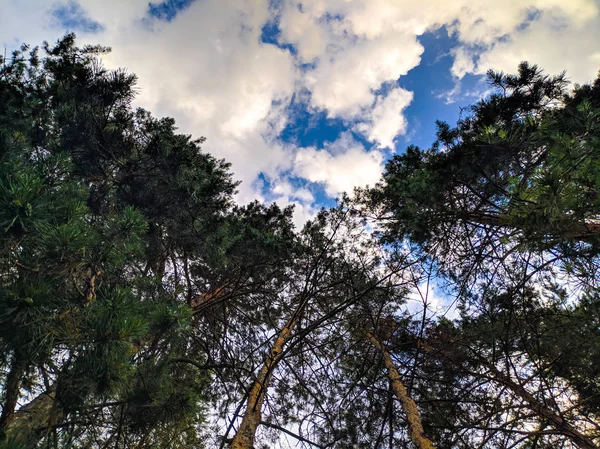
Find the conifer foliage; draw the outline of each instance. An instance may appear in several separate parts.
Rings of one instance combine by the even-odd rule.
[[[143,110],[131,110],[136,78],[124,72],[103,69],[97,57],[108,50],[100,47],[77,48],[70,34],[53,46],[45,45],[42,51],[23,48],[3,63],[0,79],[1,110],[0,115],[0,182],[1,262],[0,317],[2,364],[5,369],[0,435],[29,445],[44,444],[62,447],[98,444],[103,439],[118,447],[122,444],[150,447],[170,441],[172,447],[197,440],[196,427],[202,420],[202,400],[208,376],[185,366],[168,361],[185,348],[184,336],[192,320],[192,311],[177,301],[173,287],[164,283],[167,251],[191,252],[198,250],[189,243],[194,232],[209,238],[224,213],[235,188],[225,164],[200,151],[199,142],[175,133],[173,120],[156,120]],[[158,350],[167,344],[170,351]],[[182,206],[172,211],[174,203]]]
[[[600,79],[569,91],[564,75],[549,77],[536,67],[523,62],[516,76],[489,72],[494,93],[473,106],[455,128],[440,122],[436,143],[428,151],[412,147],[389,161],[380,183],[320,213],[301,229],[293,228],[292,209],[255,202],[240,206],[232,200],[237,187],[227,163],[202,151],[203,140],[178,133],[174,121],[131,106],[136,93],[136,75],[104,68],[100,59],[109,49],[98,46],[79,47],[70,33],[53,45],[20,49],[0,64],[0,448],[276,448],[286,441],[299,448],[597,448],[600,444],[600,298],[597,287],[600,250]],[[446,300],[458,305],[458,316],[450,321],[429,309],[428,283],[438,284]],[[424,308],[411,315],[405,301],[420,296]]]

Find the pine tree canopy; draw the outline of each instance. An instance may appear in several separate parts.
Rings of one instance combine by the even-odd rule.
[[[110,50],[100,46],[79,47],[71,33],[52,45],[22,48],[0,62],[0,449],[139,449],[254,448],[281,447],[283,440],[304,448],[600,448],[600,80],[570,89],[564,75],[549,76],[536,66],[522,62],[516,75],[489,72],[493,93],[470,107],[455,127],[439,122],[436,142],[426,151],[413,146],[388,161],[380,183],[321,211],[300,230],[293,225],[293,208],[255,202],[240,206],[233,200],[237,187],[228,163],[203,151],[204,140],[178,133],[174,121],[133,107],[137,78],[126,71],[105,69],[100,58]],[[428,288],[434,282],[458,311],[454,319],[434,315]],[[405,303],[419,297],[423,308],[412,314]]]

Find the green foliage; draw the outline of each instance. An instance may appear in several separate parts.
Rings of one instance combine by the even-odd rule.
[[[232,204],[236,186],[227,163],[201,151],[204,140],[178,134],[174,120],[131,108],[135,93],[136,75],[104,68],[98,58],[109,50],[100,46],[77,48],[73,34],[52,45],[17,51],[0,67],[0,376],[3,385],[0,421],[0,448],[186,448],[225,445],[237,426],[252,386],[263,383],[249,412],[266,435],[293,434],[304,444],[322,443],[323,447],[409,447],[405,410],[394,395],[379,350],[364,338],[368,331],[392,357],[408,395],[416,401],[425,432],[440,447],[597,447],[600,410],[600,347],[597,268],[600,245],[600,79],[567,93],[564,75],[549,78],[536,67],[523,63],[517,75],[489,74],[495,93],[474,105],[455,128],[439,122],[437,142],[427,151],[412,146],[388,162],[382,183],[357,198],[380,220],[383,240],[375,239],[351,201],[321,212],[300,231],[294,229],[291,209],[255,202],[242,206]],[[433,318],[419,286],[444,281],[459,303],[460,319]],[[422,315],[408,316],[402,305],[417,294],[424,300]]]
[[[100,419],[92,426],[93,412],[110,417],[113,406],[102,404],[135,402],[132,392],[150,365],[161,367],[152,377],[152,419],[145,428],[148,432],[168,425],[178,429],[176,408],[185,409],[180,421],[189,427],[191,417],[201,421],[202,391],[209,377],[188,374],[185,378],[167,360],[185,348],[184,335],[191,322],[191,312],[163,287],[167,260],[176,254],[214,252],[222,239],[219,228],[230,206],[234,187],[227,164],[201,152],[200,141],[176,134],[173,119],[154,119],[147,111],[130,109],[135,92],[135,75],[103,69],[97,57],[109,50],[101,47],[75,47],[74,35],[67,35],[54,46],[44,44],[42,57],[38,49],[21,48],[0,68],[0,284],[0,360],[13,384],[5,386],[1,433],[22,432],[21,419],[8,397],[19,397],[25,383],[37,394],[45,389],[58,399],[51,415],[40,415],[38,426],[48,426],[44,432],[29,427],[27,442],[46,440],[44,445],[70,441],[77,435],[82,442],[95,425],[103,426],[107,438],[125,438],[126,429],[117,421]],[[60,427],[61,421],[80,416],[80,428]],[[162,444],[159,434],[144,447]],[[36,408],[43,394],[27,406]]]
[[[443,447],[487,447],[559,447],[566,440],[579,447],[593,447],[597,444],[598,392],[598,271],[600,251],[600,77],[591,85],[577,86],[567,93],[564,74],[551,78],[534,66],[522,63],[518,74],[488,73],[495,93],[473,105],[456,127],[438,122],[438,137],[430,150],[413,147],[388,161],[382,182],[374,189],[361,193],[362,202],[383,219],[383,242],[400,245],[406,240],[436,268],[439,282],[445,282],[455,294],[461,313],[460,320],[432,322],[422,333],[424,351],[431,355],[420,366],[414,365],[414,376],[419,376],[425,429]],[[408,350],[396,347],[397,357],[409,357]]]
[[[388,163],[382,184],[371,192],[372,201],[393,218],[388,228],[390,238],[409,235],[420,243],[441,241],[461,223],[519,230],[509,239],[532,248],[546,248],[565,242],[571,244],[585,242],[596,253],[598,234],[594,227],[599,206],[598,187],[600,167],[598,107],[581,94],[584,89],[591,98],[596,92],[579,86],[570,96],[564,93],[564,77],[547,78],[537,67],[522,64],[518,76],[490,73],[490,79],[499,92],[473,106],[469,117],[460,121],[455,129],[444,123],[438,123],[438,138],[432,149],[425,151],[412,147]]]
[[[129,387],[126,393],[128,407],[125,412],[125,418],[129,427],[136,433],[147,432],[157,425],[166,426],[176,426],[180,420],[188,424],[197,424],[200,420],[199,411],[197,405],[202,399],[203,376],[186,365],[175,363],[164,362],[159,364],[147,364],[140,368],[133,382]]]

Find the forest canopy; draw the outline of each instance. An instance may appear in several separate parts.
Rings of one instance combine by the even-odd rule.
[[[293,227],[292,208],[256,202],[241,206],[233,201],[237,186],[228,164],[201,149],[205,139],[179,134],[174,121],[133,107],[137,78],[126,71],[105,69],[100,59],[109,49],[99,46],[79,47],[70,33],[53,45],[25,46],[0,62],[0,449],[61,448],[267,448],[288,441],[297,448],[600,448],[600,302],[598,265],[600,252],[600,77],[588,85],[569,86],[565,74],[550,76],[534,65],[522,62],[516,75],[488,72],[493,93],[470,107],[455,126],[439,122],[436,142],[428,150],[412,146],[388,161],[381,181],[322,211],[300,229]],[[455,319],[433,314],[428,286],[434,282],[458,311]],[[410,313],[405,303],[416,296],[422,301],[418,313]]]

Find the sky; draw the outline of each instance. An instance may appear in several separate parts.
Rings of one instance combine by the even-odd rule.
[[[295,222],[301,225],[321,207],[333,204],[335,198],[357,186],[373,185],[379,180],[386,160],[412,144],[427,148],[435,138],[435,119],[454,123],[464,107],[490,92],[484,75],[489,68],[514,73],[520,61],[527,60],[554,74],[565,71],[572,82],[585,83],[594,79],[600,67],[600,0],[302,0],[170,0],[150,2],[143,0],[0,0],[0,44],[9,51],[24,42],[34,45],[54,41],[69,30],[76,33],[80,43],[103,44],[114,50],[104,58],[105,67],[123,67],[139,76],[137,105],[150,110],[156,116],[174,116],[181,133],[207,137],[203,150],[231,162],[235,178],[242,181],[236,199],[243,204],[255,199],[295,205]]]

